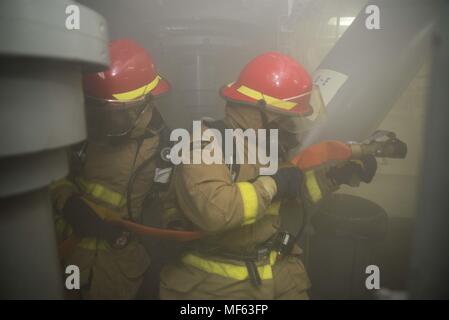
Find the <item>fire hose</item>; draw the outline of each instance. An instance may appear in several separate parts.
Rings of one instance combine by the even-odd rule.
[[[323,141],[317,144],[307,147],[291,160],[291,163],[304,171],[319,167],[325,165],[336,165],[351,160],[356,160],[369,155],[382,158],[404,159],[407,153],[407,145],[402,141],[397,138],[395,133],[388,131],[378,130],[369,138],[361,143],[351,142],[346,143],[338,141]],[[164,239],[168,239],[182,242],[195,240],[205,237],[206,233],[202,231],[190,231],[159,228],[148,226],[122,218],[118,213],[111,209],[96,204],[88,199],[84,199],[89,206],[105,221],[112,224],[118,225],[129,231],[142,236],[149,236]],[[65,252],[72,251],[68,249],[73,247],[80,241],[72,240],[75,238],[69,238],[60,245],[60,256],[66,256]],[[294,238],[299,238],[303,229]]]

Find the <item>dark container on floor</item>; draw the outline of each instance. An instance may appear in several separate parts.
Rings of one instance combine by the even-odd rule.
[[[381,265],[375,249],[383,242],[388,228],[388,216],[384,209],[372,201],[359,197],[343,194],[336,194],[323,201],[312,217],[313,234],[310,238],[308,253],[308,270],[312,283],[311,298],[316,299],[370,299],[373,295],[373,291],[367,289],[365,283],[368,276],[365,269],[370,265]],[[383,272],[380,268],[380,278]]]

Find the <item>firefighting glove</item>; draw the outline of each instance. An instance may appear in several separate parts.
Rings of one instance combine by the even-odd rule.
[[[301,191],[301,187],[303,183],[304,176],[302,172],[299,168],[291,166],[293,167],[287,167],[279,168],[277,172],[271,177],[276,181],[277,191],[276,198],[280,200],[283,199],[292,199],[296,198],[300,195]]]
[[[338,167],[334,167],[329,170],[329,175],[334,181],[337,185],[346,184],[352,186],[358,186],[360,183],[360,181],[367,183],[371,182],[377,170],[377,162],[374,156],[370,155],[366,156],[359,160],[353,160],[349,161],[342,166]]]
[[[72,227],[76,234],[82,237],[96,237],[108,241],[113,245],[123,237],[123,230],[119,227],[108,223],[101,219],[79,196],[76,195],[69,198],[66,202],[63,208],[62,213],[65,219]]]

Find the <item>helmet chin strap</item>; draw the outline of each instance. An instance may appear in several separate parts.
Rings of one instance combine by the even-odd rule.
[[[266,113],[265,114],[266,108],[266,101],[262,99],[257,102],[257,103],[259,111],[261,116],[262,124],[262,128],[265,129],[269,129],[268,124],[268,119]]]
[[[262,128],[266,130],[267,136],[267,149],[271,151],[271,145],[270,147],[271,141],[271,130],[270,130],[268,118],[265,112],[266,112],[266,101],[262,99],[257,102],[257,103],[262,122]],[[282,149],[278,151],[282,152]],[[279,147],[282,147],[279,145],[278,143]]]

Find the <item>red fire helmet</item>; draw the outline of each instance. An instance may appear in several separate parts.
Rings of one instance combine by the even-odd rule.
[[[85,93],[88,97],[112,102],[116,101],[125,102],[129,102],[143,99],[146,95],[151,94],[154,98],[170,91],[170,84],[158,74],[152,57],[143,47],[136,42],[130,39],[121,39],[119,40],[111,41],[109,45],[110,63],[110,68],[106,71],[92,74],[88,74],[83,77],[83,82]]]
[[[294,116],[306,116],[311,114],[313,110],[310,104],[310,99],[313,88],[312,78],[302,65],[290,57],[278,52],[267,52],[256,57],[247,64],[241,72],[237,81],[229,84],[221,88],[220,92],[223,98],[230,101],[257,106],[262,102],[267,109],[277,113],[281,113]]]

